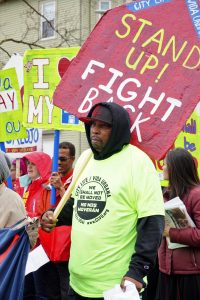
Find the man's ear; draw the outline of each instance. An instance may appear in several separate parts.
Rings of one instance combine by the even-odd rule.
[[[75,156],[71,156],[72,161],[74,162],[75,158]]]

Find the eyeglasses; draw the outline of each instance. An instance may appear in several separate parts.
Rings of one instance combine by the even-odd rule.
[[[63,162],[70,160],[71,157],[58,157],[58,161],[59,159],[62,163]]]

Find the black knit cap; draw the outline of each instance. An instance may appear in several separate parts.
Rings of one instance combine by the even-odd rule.
[[[91,124],[94,121],[101,121],[109,124],[112,125],[112,115],[109,109],[105,106],[98,105],[93,111],[91,116],[89,117],[83,117],[79,118],[81,121],[87,124]]]

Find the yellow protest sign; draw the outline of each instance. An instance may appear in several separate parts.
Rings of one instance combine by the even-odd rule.
[[[197,111],[196,108],[190,117],[185,123],[182,129],[175,142],[175,147],[181,147],[189,151],[195,159],[198,165],[198,172],[200,175],[200,117],[198,113],[198,109]]]
[[[198,172],[200,176],[200,123],[199,104],[196,109],[195,109],[190,117],[185,123],[181,131],[177,137],[174,144],[171,148],[176,148],[180,147],[190,152],[196,161],[198,166]],[[156,167],[161,181],[161,185],[163,186],[167,186],[167,181],[163,180],[163,171],[162,173],[163,160],[156,162]]]
[[[1,70],[0,73],[0,142],[10,141],[11,140],[15,140],[19,138],[26,138],[27,136],[26,129],[22,125],[22,106],[21,102],[20,91],[17,76],[15,68],[11,68],[9,69]]]
[[[75,57],[79,50],[77,46],[76,48],[36,49],[26,51],[24,57],[24,100],[23,123],[26,127],[30,127],[46,129],[54,129],[61,130],[59,129],[71,130],[84,131],[83,125],[79,122],[78,118],[67,112],[53,105],[52,97],[55,89],[67,69],[70,64],[70,61]],[[73,101],[72,98],[67,101]]]

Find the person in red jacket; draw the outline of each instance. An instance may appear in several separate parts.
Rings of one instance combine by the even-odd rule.
[[[167,201],[178,196],[184,203],[188,213],[197,227],[170,228],[166,224],[164,232],[164,237],[159,250],[159,271],[160,269],[158,288],[158,297],[155,299],[168,300],[200,300],[200,183],[195,162],[191,154],[183,148],[178,148],[173,150],[169,151],[164,161],[163,171],[164,179],[169,180],[169,185],[164,194],[164,200]],[[169,237],[170,242],[188,246],[174,249],[169,249],[167,244],[166,237]]]
[[[42,191],[39,208],[39,211],[41,215],[50,208],[54,208],[57,206],[68,187],[72,180],[73,170],[73,165],[75,158],[75,147],[72,143],[68,142],[62,142],[59,144],[58,167],[58,172],[53,172],[49,180],[50,185],[54,186],[56,190],[56,201],[55,205],[50,204],[51,190],[49,189],[49,185]],[[51,269],[55,268],[59,276],[59,280],[58,287],[60,291],[61,295],[60,300],[67,300],[67,296],[68,292],[69,284],[68,258],[61,257],[58,261],[51,262],[41,268],[40,269],[40,279],[38,278],[41,284],[43,291],[43,296],[46,296],[49,300],[52,296],[48,286],[53,285],[55,288],[56,283],[53,276],[48,276],[48,280],[46,280],[45,273],[48,265],[54,265]],[[69,235],[71,231],[71,226],[64,226],[63,230]],[[67,248],[65,253],[69,253],[70,243],[67,243]],[[55,234],[59,235],[59,233],[51,233],[47,234],[50,239],[50,235]],[[51,238],[55,240],[55,235]],[[42,242],[42,235],[41,238],[41,244]],[[64,239],[63,242],[64,245]]]
[[[48,154],[41,152],[36,151],[26,155],[22,158],[25,162],[27,166],[27,174],[23,176],[19,177],[20,188],[23,188],[23,196],[22,196],[25,206],[27,212],[29,217],[40,217],[39,205],[41,194],[44,189],[44,185],[48,183],[48,181],[51,171],[52,162],[51,158]],[[36,298],[37,293],[38,295],[38,288],[37,283],[35,280],[36,271],[27,275],[25,278],[24,291],[23,299],[31,300]]]
[[[39,152],[33,152],[24,156],[22,160],[25,160],[27,167],[27,174],[19,178],[20,183],[20,187],[24,187],[23,194],[23,198],[24,202],[27,212],[30,217],[40,216],[39,208],[39,204],[42,191],[44,190],[44,186],[48,181],[51,171],[52,162],[51,158],[47,153]]]
[[[38,155],[39,151],[24,157],[27,161],[27,167],[28,175],[32,180],[30,184],[25,188],[24,199],[27,211],[28,211],[29,215],[33,213],[40,217],[47,209],[56,207],[71,182],[72,178],[73,170],[72,166],[75,159],[75,149],[74,145],[68,142],[63,142],[59,144],[58,173],[54,172],[50,177],[51,167],[51,160],[49,156],[43,153]],[[69,280],[68,261],[55,262],[50,261],[35,272],[27,276],[25,283],[24,296],[24,300],[38,299],[65,300],[67,299],[68,284]],[[51,197],[51,184],[56,188],[56,201],[55,205],[51,205],[50,201]],[[40,237],[40,241],[42,245],[42,235]],[[71,231],[71,225],[69,229]]]

